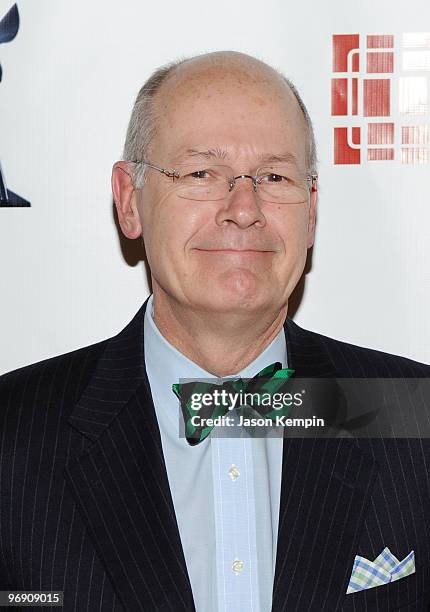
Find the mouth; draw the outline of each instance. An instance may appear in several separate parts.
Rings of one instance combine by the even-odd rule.
[[[274,251],[267,250],[247,249],[201,249],[197,248],[196,250],[204,252],[223,253],[270,253]]]

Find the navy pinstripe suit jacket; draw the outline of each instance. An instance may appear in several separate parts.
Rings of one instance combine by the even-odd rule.
[[[191,612],[195,610],[162,452],[160,436],[144,364],[143,322],[146,301],[131,322],[114,338],[10,372],[0,377],[0,590],[64,590],[64,611]],[[430,611],[430,440],[339,439],[284,439],[278,542],[272,612],[343,611]],[[417,362],[340,342],[303,329],[287,318],[285,326],[289,364],[299,377],[430,377],[430,368]],[[416,573],[392,583],[349,595],[345,595],[356,553],[373,560],[386,545],[400,559],[415,550]]]

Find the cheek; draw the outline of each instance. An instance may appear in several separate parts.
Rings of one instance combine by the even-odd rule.
[[[278,234],[280,237],[284,246],[285,254],[288,259],[297,255],[307,248],[307,239],[308,217],[307,211],[300,210],[296,211],[286,211],[291,214],[286,215],[284,210],[282,215],[273,221],[273,227],[277,228]]]
[[[174,267],[180,264],[186,254],[188,245],[193,236],[204,226],[205,222],[202,216],[202,211],[197,210],[195,202],[191,205],[184,200],[178,200],[178,198],[168,197],[154,205],[148,218],[148,243],[152,251],[156,253],[158,260],[162,259],[166,260]]]

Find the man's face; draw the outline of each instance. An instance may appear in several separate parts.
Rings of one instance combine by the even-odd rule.
[[[278,310],[284,307],[304,268],[307,250],[312,244],[316,193],[306,195],[307,200],[294,204],[282,204],[260,201],[250,179],[238,179],[234,188],[223,200],[197,201],[178,197],[177,182],[148,167],[146,184],[137,193],[137,204],[155,294],[164,294],[195,310],[243,314]],[[254,175],[261,162],[261,156],[291,154],[297,161],[292,171],[306,177],[305,155],[306,147],[305,124],[301,111],[287,86],[263,73],[255,79],[250,75],[223,71],[209,66],[206,71],[189,71],[186,78],[180,73],[165,84],[157,101],[158,120],[157,133],[151,145],[149,162],[171,170],[184,163],[201,163],[202,168],[215,163],[231,166],[235,176],[243,174]]]

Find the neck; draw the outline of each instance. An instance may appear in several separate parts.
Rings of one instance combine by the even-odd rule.
[[[218,377],[228,376],[239,372],[255,359],[272,341],[282,328],[287,314],[288,303],[279,310],[260,313],[220,313],[198,309],[191,309],[154,287],[153,303],[154,307],[154,321],[161,334],[178,350],[188,358],[208,372]]]

